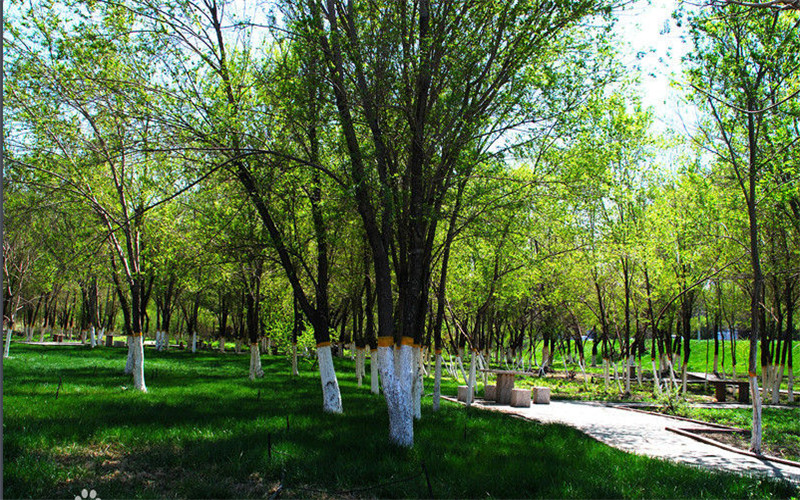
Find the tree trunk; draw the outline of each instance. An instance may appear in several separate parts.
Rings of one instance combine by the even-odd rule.
[[[292,346],[292,375],[295,376],[299,376],[298,364],[297,349],[297,343],[293,341]]]
[[[317,353],[323,396],[323,411],[330,413],[343,413],[340,391],[334,368],[330,342],[324,342],[317,345]]]
[[[249,376],[251,381],[255,380],[255,378],[261,378],[264,376],[264,372],[262,368],[260,352],[258,343],[256,342],[250,344],[250,352],[251,356],[250,361],[250,371]]]
[[[370,392],[373,394],[379,394],[380,390],[379,382],[379,368],[378,349],[376,348],[370,350],[370,363],[371,367],[370,382],[371,383]]]
[[[389,417],[389,431],[390,441],[399,446],[408,447],[413,446],[413,411],[411,397],[412,363],[413,358],[410,340],[398,347],[393,345],[393,337],[379,337],[378,342],[378,351],[380,375]]]
[[[132,336],[131,347],[133,362],[132,370],[134,382],[134,388],[142,392],[147,392],[144,377],[144,361],[143,340],[143,336],[141,334]]]
[[[126,364],[124,372],[126,374],[133,374],[134,366],[134,355],[133,338],[129,335],[127,338],[127,342],[128,352]]]
[[[414,417],[417,421],[421,419],[421,400],[424,388],[423,383],[421,347],[417,345],[412,346],[413,358],[413,367],[412,394]]]
[[[468,388],[467,394],[466,405],[469,406],[472,404],[474,398],[476,382],[476,367],[478,355],[478,351],[473,349],[471,353],[471,357],[469,369],[469,377],[467,386]]]
[[[356,350],[356,365],[355,363],[357,382],[357,386],[360,387],[362,386],[362,368],[365,364],[365,349],[362,347],[357,347]]]
[[[10,346],[13,328],[13,324],[9,324],[7,328],[7,330],[4,348],[4,358],[8,358],[10,355]]]
[[[434,378],[433,401],[433,410],[434,412],[439,410],[440,403],[441,389],[442,361],[441,350],[437,350],[435,356],[435,373]]]

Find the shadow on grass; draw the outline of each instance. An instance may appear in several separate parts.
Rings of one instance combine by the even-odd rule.
[[[74,497],[83,488],[94,488],[102,498],[137,497],[241,498],[266,496],[281,484],[288,497],[429,497],[423,462],[435,497],[505,497],[592,498],[647,497],[787,497],[798,493],[788,485],[698,470],[631,455],[607,447],[568,427],[540,425],[498,414],[468,410],[445,401],[440,412],[432,414],[429,398],[423,404],[423,419],[415,425],[415,448],[408,450],[388,445],[388,419],[383,397],[369,394],[369,386],[355,387],[352,361],[336,359],[345,412],[342,416],[322,413],[318,374],[308,371],[294,378],[287,375],[288,361],[279,357],[264,358],[265,378],[254,382],[247,380],[247,359],[211,355],[196,359],[189,353],[155,353],[152,364],[160,370],[150,381],[150,394],[123,391],[113,368],[120,360],[91,351],[78,358],[55,350],[42,356],[34,349],[10,364],[6,379],[10,392],[3,405],[6,410],[4,460],[5,497]],[[65,391],[58,399],[36,390],[41,383],[53,388],[52,374],[61,372]]]

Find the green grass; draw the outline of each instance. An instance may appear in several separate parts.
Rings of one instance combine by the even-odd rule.
[[[247,379],[249,355],[177,352],[146,352],[147,395],[133,392],[129,379],[121,374],[125,349],[26,346],[12,345],[12,358],[4,363],[4,498],[74,497],[82,488],[95,489],[101,498],[182,498],[265,497],[282,483],[285,497],[428,497],[428,487],[422,470],[425,463],[434,497],[461,498],[496,497],[594,498],[711,497],[757,498],[797,496],[797,490],[785,483],[714,473],[624,453],[597,442],[568,427],[536,424],[496,413],[472,411],[444,401],[441,412],[432,413],[429,396],[423,401],[423,418],[415,427],[415,447],[410,450],[391,447],[387,439],[388,421],[383,398],[355,385],[352,361],[336,359],[345,415],[329,415],[322,413],[319,380],[309,361],[301,363],[302,375],[292,379],[285,357],[264,357],[265,378],[252,383]],[[445,380],[444,393],[455,394],[455,384]]]
[[[557,399],[575,399],[584,400],[657,402],[659,398],[653,391],[652,382],[644,382],[640,388],[634,376],[632,380],[631,395],[623,395],[612,378],[610,386],[606,390],[603,378],[602,360],[598,359],[595,368],[590,365],[592,343],[589,341],[585,343],[586,364],[585,369],[588,377],[593,380],[586,384],[582,382],[579,367],[573,363],[565,366],[563,354],[557,351],[553,365],[554,372],[543,378],[535,377],[520,377],[519,386],[546,386],[551,388],[552,396]],[[713,370],[713,342],[691,340],[689,371],[702,372]],[[708,402],[715,401],[713,387],[705,387],[690,384],[687,399],[691,402]],[[737,378],[746,379],[749,342],[741,339],[737,344]],[[730,344],[726,341],[725,371],[726,377],[730,378]],[[649,354],[642,358],[644,378],[649,378],[651,371]],[[800,355],[800,342],[793,342],[793,349],[796,355]],[[800,363],[794,367],[795,377],[800,381]],[[788,376],[784,375],[781,388],[786,390],[788,386]],[[577,379],[568,379],[563,376],[568,371],[577,375]],[[493,357],[492,362],[493,367],[505,369],[505,364],[495,364]],[[541,343],[537,349],[537,360],[541,355]],[[722,359],[720,355],[719,371],[723,370]],[[782,395],[781,402],[786,404],[786,397]],[[800,394],[800,386],[794,389]],[[760,374],[760,365],[756,371]],[[680,378],[680,371],[675,373]]]
[[[714,346],[713,340],[690,340],[690,348],[689,371],[705,372],[707,367],[710,372],[713,368]],[[745,339],[736,341],[736,373],[738,377],[746,377],[749,352],[749,340]],[[602,362],[598,353],[597,367],[588,366],[591,358],[592,341],[585,341],[584,346],[584,352],[587,364],[586,369],[589,374],[602,374]],[[794,358],[799,360],[793,368],[796,379],[800,377],[800,341],[793,341],[792,348]],[[730,342],[725,341],[724,346],[725,353],[724,358],[724,365],[725,373],[729,375],[731,371],[731,361]],[[554,366],[557,370],[564,371],[563,357],[560,351],[556,354]],[[648,339],[647,344],[648,354],[642,358],[645,370],[650,371],[650,362],[649,353],[650,343]],[[720,342],[719,370],[722,371],[723,360],[722,351],[723,346]],[[541,356],[541,342],[537,347],[537,361]],[[759,365],[758,369],[760,374],[760,342],[759,345]],[[784,389],[786,381],[784,377]]]
[[[790,409],[772,408],[765,406],[762,409],[762,445],[764,453],[800,462],[800,411],[796,409]],[[749,431],[752,427],[752,410],[748,408],[701,408],[679,407],[675,414],[691,418],[741,428]]]

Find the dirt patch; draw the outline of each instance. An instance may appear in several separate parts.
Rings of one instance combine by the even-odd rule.
[[[724,444],[744,451],[748,451],[750,446],[750,433],[729,433],[694,430],[693,428],[692,433],[720,442]],[[797,460],[797,450],[774,444],[762,442],[762,454],[771,456],[788,460]]]
[[[56,463],[65,468],[78,471],[77,475],[60,483],[54,493],[58,496],[74,496],[74,492],[89,485],[102,489],[103,485],[112,485],[115,491],[147,491],[158,497],[172,496],[174,491],[181,491],[187,482],[205,483],[209,481],[208,477],[202,477],[207,471],[190,470],[178,465],[154,465],[149,462],[155,454],[164,456],[165,450],[161,448],[152,452],[145,450],[127,451],[122,446],[113,445],[71,445],[66,447],[53,449],[51,456]],[[265,497],[278,489],[279,483],[264,479],[256,472],[241,480],[228,477],[212,481],[218,484],[223,483],[226,490],[231,492],[235,498]],[[182,452],[177,445],[167,452],[178,455]]]

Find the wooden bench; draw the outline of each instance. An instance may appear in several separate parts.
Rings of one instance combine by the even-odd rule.
[[[727,398],[727,388],[730,386],[736,386],[738,389],[738,402],[746,404],[750,402],[749,393],[749,382],[740,380],[723,379],[714,374],[709,374],[698,372],[686,372],[689,379],[686,383],[708,383],[713,385],[715,389],[715,396],[718,402],[725,402]]]
[[[727,397],[727,386],[736,386],[738,389],[738,402],[746,404],[750,402],[749,393],[749,381],[725,380],[709,380],[709,383],[713,384],[715,388],[715,395],[718,402],[725,402]]]

